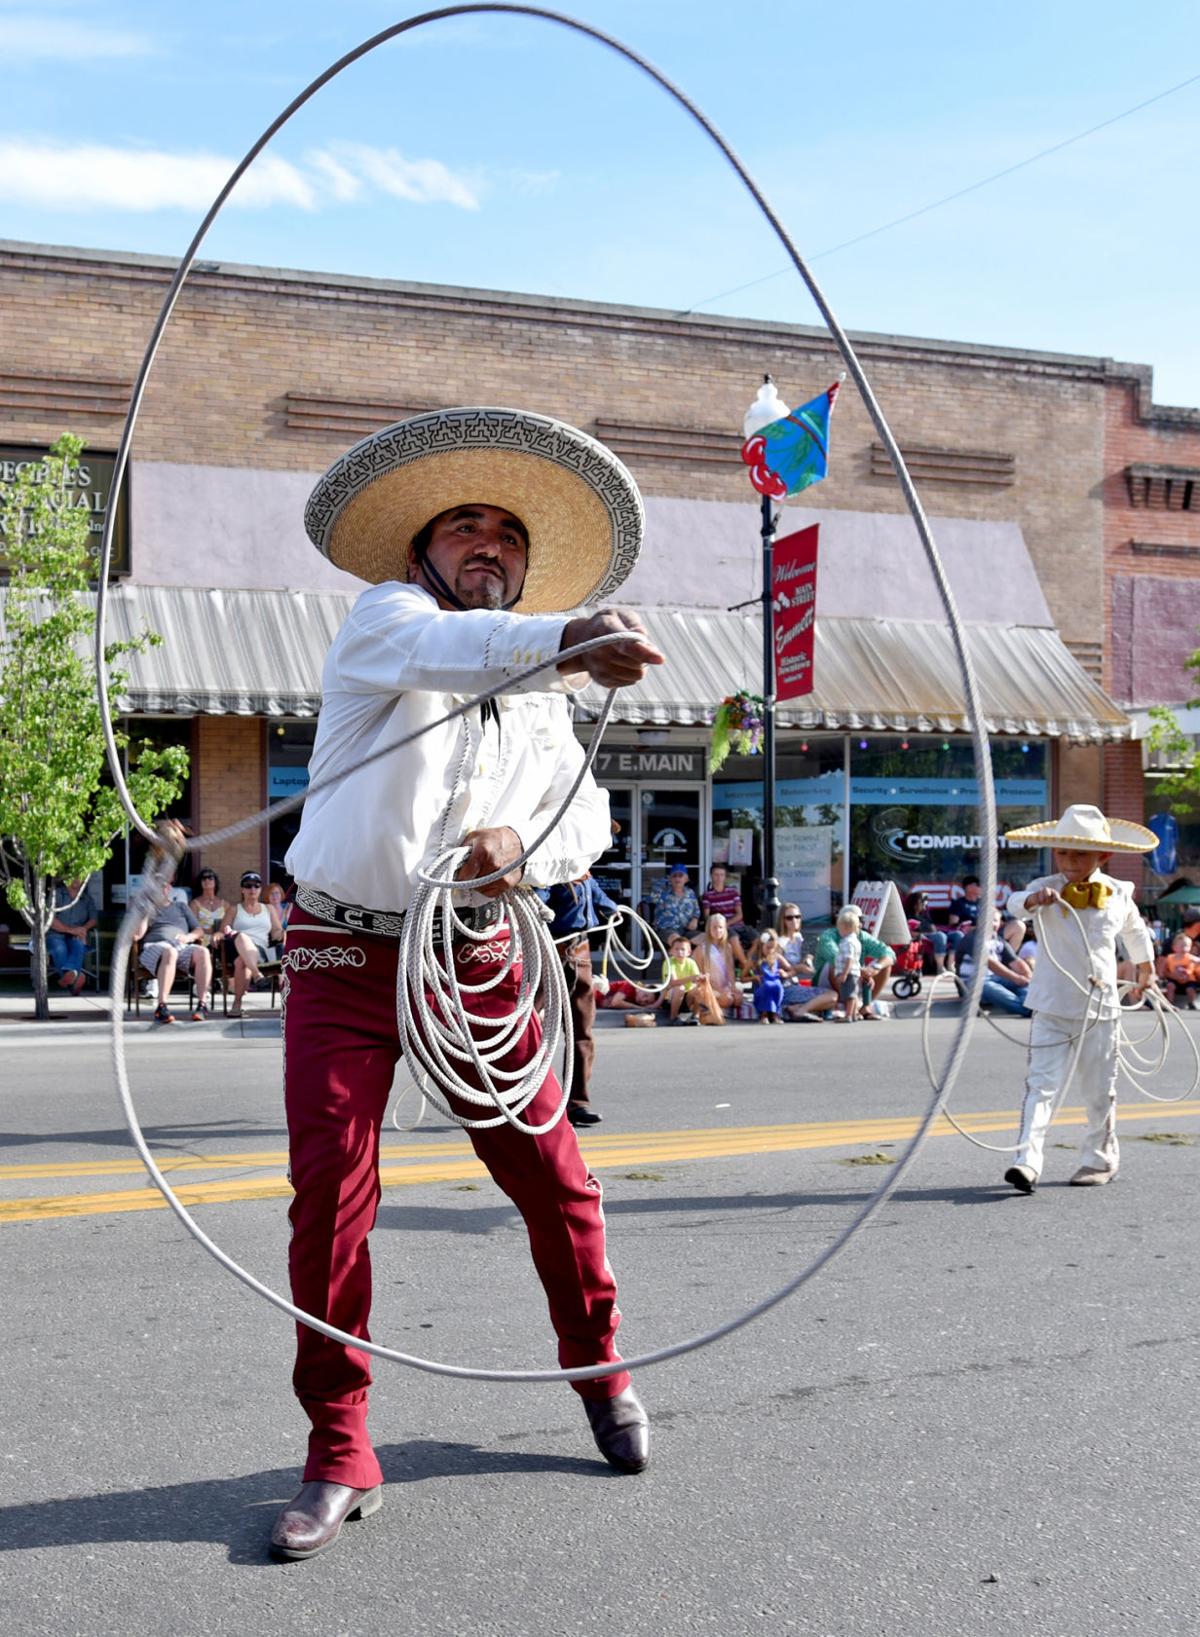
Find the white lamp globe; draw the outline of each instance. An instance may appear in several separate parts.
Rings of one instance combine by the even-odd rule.
[[[766,426],[790,414],[790,406],[780,397],[771,377],[766,375],[753,402],[745,414],[743,422],[744,437],[749,438]]]

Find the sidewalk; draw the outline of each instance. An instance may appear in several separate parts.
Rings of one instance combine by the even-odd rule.
[[[109,993],[89,991],[77,997],[51,988],[49,1000],[50,1019],[40,1023],[35,1019],[32,993],[13,987],[0,991],[0,1043],[7,1045],[46,1039],[53,1041],[107,1039],[111,1032]],[[174,1013],[178,1020],[174,1026],[158,1025],[153,1020],[154,1003],[143,1001],[140,1017],[132,1011],[123,1012],[127,1037],[197,1040],[206,1037],[233,1039],[280,1037],[282,1011],[278,1004],[272,1009],[267,995],[247,997],[245,1013],[242,1019],[224,1018],[218,999],[208,1024],[191,1024],[184,1004],[186,997],[182,992]]]

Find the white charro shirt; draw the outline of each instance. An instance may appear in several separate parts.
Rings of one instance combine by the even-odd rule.
[[[1089,973],[1098,978],[1103,995],[1096,1009],[1101,1016],[1115,1017],[1118,1012],[1116,942],[1119,936],[1131,961],[1137,964],[1152,962],[1154,946],[1134,901],[1132,884],[1096,871],[1088,878],[1112,889],[1105,908],[1091,907],[1078,911],[1079,923],[1066,907],[1056,904],[1043,907],[1037,923],[1039,946],[1026,1003],[1032,1010],[1066,1018],[1082,1018],[1088,1006]],[[1007,901],[1007,914],[1025,920],[1032,914],[1026,900],[1045,886],[1061,891],[1068,879],[1058,873],[1035,880],[1012,894]],[[1085,988],[1081,990],[1051,963],[1048,952]],[[1080,922],[1087,940],[1086,951],[1080,935]]]
[[[584,754],[573,733],[566,700],[572,684],[553,668],[498,697],[499,728],[476,708],[454,722],[434,728],[413,744],[360,766],[365,756],[440,718],[456,705],[559,650],[567,615],[529,616],[490,610],[442,611],[430,593],[409,583],[385,582],[362,593],[329,649],[322,674],[322,704],[301,828],[286,857],[286,867],[297,881],[349,903],[389,912],[407,909],[418,870],[473,829],[509,826],[527,847],[545,827],[577,775]],[[588,773],[562,821],[527,861],[522,883],[543,887],[579,877],[611,843],[608,798]]]

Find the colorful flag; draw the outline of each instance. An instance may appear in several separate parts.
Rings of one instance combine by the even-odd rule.
[[[751,482],[759,493],[778,499],[794,496],[824,477],[827,471],[830,418],[841,382],[835,381],[824,393],[752,435],[742,446],[742,459],[750,469]]]

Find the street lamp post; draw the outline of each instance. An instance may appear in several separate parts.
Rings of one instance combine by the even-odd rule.
[[[763,913],[765,924],[777,926],[780,908],[779,883],[776,873],[775,820],[775,666],[773,602],[773,551],[776,529],[776,522],[770,497],[764,494],[761,498],[763,676],[763,820],[762,835]],[[768,373],[743,419],[744,438],[749,438],[766,426],[790,413],[789,407],[780,397]]]

